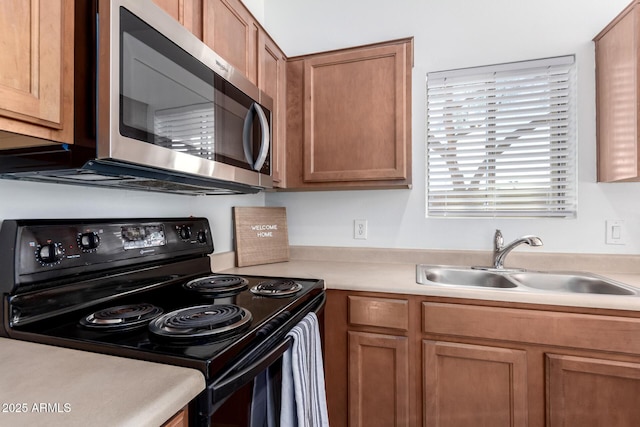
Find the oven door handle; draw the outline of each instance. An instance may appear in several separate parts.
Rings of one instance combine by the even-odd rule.
[[[282,342],[257,360],[233,375],[229,377],[223,377],[211,385],[210,387],[212,401],[215,402],[228,396],[233,392],[256,377],[260,373],[266,369],[274,363],[292,346],[293,338],[288,335]]]
[[[322,292],[304,305],[295,316],[289,318],[275,330],[271,331],[268,335],[273,339],[267,339],[257,348],[237,361],[217,379],[207,386],[206,392],[200,396],[204,400],[203,407],[207,409],[206,419],[212,415],[234,392],[252,380],[259,374],[272,365],[293,345],[293,338],[287,335],[291,328],[296,325],[311,311],[317,314],[322,311],[326,301],[326,294]]]

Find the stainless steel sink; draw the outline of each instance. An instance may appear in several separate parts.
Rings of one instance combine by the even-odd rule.
[[[562,272],[549,272],[499,269],[476,267],[450,266],[418,264],[416,271],[416,282],[425,285],[440,285],[527,291],[531,292],[552,293],[618,295],[639,296],[640,292],[632,287],[609,279],[588,273]]]
[[[515,288],[519,285],[508,279],[505,275],[490,272],[483,270],[470,269],[462,267],[442,266],[434,266],[418,265],[418,283],[425,284],[433,283],[447,285],[468,286],[494,288]]]
[[[637,291],[622,284],[611,281],[607,279],[586,273],[556,273],[534,272],[522,272],[509,275],[510,277],[519,283],[527,287],[547,291],[576,293],[623,295],[638,295]]]

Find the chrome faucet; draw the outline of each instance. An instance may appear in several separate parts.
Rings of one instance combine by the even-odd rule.
[[[494,236],[494,243],[493,264],[495,269],[504,269],[504,262],[506,257],[513,249],[521,244],[527,244],[535,247],[544,245],[542,241],[539,237],[531,235],[523,236],[504,246],[504,240],[500,230],[497,228]]]

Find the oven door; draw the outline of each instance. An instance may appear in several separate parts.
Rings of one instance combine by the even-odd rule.
[[[189,412],[197,417],[193,425],[218,427],[256,427],[264,425],[262,421],[266,416],[276,421],[274,425],[279,425],[281,404],[280,400],[282,376],[282,355],[292,346],[292,338],[285,335],[310,312],[315,312],[319,319],[321,338],[324,334],[322,329],[326,294],[322,292],[295,315],[279,328],[257,348],[246,354],[209,385],[205,391],[194,402],[196,409]],[[271,407],[269,413],[262,413],[267,406]],[[267,402],[259,401],[266,398]]]

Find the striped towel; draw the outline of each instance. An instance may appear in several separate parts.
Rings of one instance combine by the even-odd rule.
[[[271,368],[267,368],[255,377],[254,382],[253,394],[251,404],[251,412],[250,427],[276,427],[276,411],[273,387],[274,383],[272,378],[273,374]]]
[[[327,408],[322,355],[318,321],[316,314],[311,312],[286,335],[293,338],[292,347],[284,353],[282,367],[282,400],[280,425],[284,427],[329,427]]]

